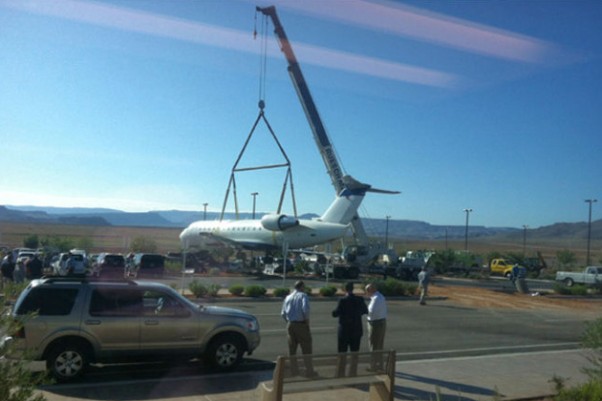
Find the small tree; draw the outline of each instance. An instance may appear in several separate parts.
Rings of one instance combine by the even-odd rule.
[[[60,252],[66,252],[73,248],[74,248],[74,243],[73,239],[61,237],[56,235],[51,237],[47,237],[41,241],[42,246],[58,250]]]
[[[37,234],[32,234],[34,235],[30,235],[23,240],[23,243],[24,247],[33,249],[37,249],[38,248],[40,243],[39,238]]]
[[[87,237],[81,237],[76,240],[75,247],[79,249],[89,250],[93,248],[94,244],[91,238]]]
[[[573,267],[573,266],[576,262],[576,254],[571,251],[566,249],[556,252],[556,256],[561,267]]]
[[[140,236],[142,237],[137,237],[133,239],[130,245],[130,251],[136,253],[154,253],[157,251],[158,247],[154,240],[146,237]]]

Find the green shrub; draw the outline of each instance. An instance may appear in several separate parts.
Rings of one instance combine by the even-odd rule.
[[[189,285],[189,289],[191,292],[196,298],[200,298],[205,296],[208,292],[208,290],[206,286],[198,280],[194,279]]]
[[[4,300],[11,300],[15,301],[21,292],[27,287],[28,283],[26,282],[17,283],[12,281],[5,281],[3,286],[4,292]]]
[[[0,350],[0,356],[3,360],[0,364],[0,399],[4,401],[43,401],[47,398],[38,391],[38,386],[44,384],[49,384],[50,380],[47,373],[41,374],[32,371],[29,366],[30,360],[26,355],[25,358],[11,360],[8,362],[4,359],[11,351],[12,345],[8,344]],[[0,315],[0,332],[5,333],[12,333],[17,331],[21,324],[13,320],[7,313]],[[34,318],[33,314],[26,318]]]
[[[250,285],[244,288],[244,295],[250,297],[257,297],[265,295],[267,291],[265,287],[258,285]]]
[[[273,291],[273,292],[274,297],[285,297],[290,294],[290,289],[286,288],[275,288]]]
[[[564,380],[556,377],[552,379],[556,386],[558,393],[554,398],[555,401],[597,401],[602,400],[602,319],[598,319],[594,321],[587,323],[581,342],[581,346],[592,351],[588,357],[593,366],[582,370],[589,375],[589,381],[583,384],[569,388],[565,387]]]
[[[369,281],[375,284],[379,292],[381,292],[385,297],[390,296],[405,296],[414,293],[409,291],[409,286],[415,286],[415,284],[407,284],[399,280],[392,278],[388,278],[385,280],[377,280]]]
[[[571,295],[579,296],[583,296],[588,295],[588,288],[584,285],[576,285],[572,287],[571,288]]]
[[[313,292],[313,289],[309,286],[306,284],[305,283],[304,291],[308,296],[312,296]]]
[[[216,267],[212,267],[208,272],[208,276],[212,277],[216,277],[221,275],[221,269]]]
[[[556,282],[553,287],[554,292],[558,294],[563,295],[583,296],[588,295],[588,287],[580,284],[572,286],[573,287],[568,287],[562,283]]]
[[[218,296],[219,290],[221,289],[221,285],[217,284],[210,284],[207,289],[207,292],[209,296],[214,297]]]
[[[337,292],[337,288],[333,286],[329,285],[322,287],[319,290],[320,295],[324,296],[325,297],[330,297],[334,296]]]
[[[581,340],[582,347],[593,350],[588,358],[592,364],[593,367],[585,369],[584,370],[591,378],[595,378],[602,381],[602,318],[587,323],[586,327]]]
[[[581,385],[569,388],[563,388],[554,398],[555,401],[597,401],[602,400],[602,378],[593,379]]]
[[[236,284],[229,287],[229,291],[232,295],[239,296],[243,293],[245,289],[243,285],[237,284]]]
[[[561,295],[571,295],[571,288],[564,285],[564,284],[557,282],[553,284],[553,291],[558,294]]]
[[[165,272],[168,273],[177,275],[182,273],[182,264],[180,261],[170,260],[165,260],[164,269],[165,267]]]

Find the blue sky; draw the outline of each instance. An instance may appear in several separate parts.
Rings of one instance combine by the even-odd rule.
[[[0,0],[0,138],[3,144],[0,204],[114,208],[129,211],[172,210],[222,210],[231,171],[257,116],[260,96],[266,100],[265,115],[291,162],[297,213],[324,212],[335,194],[269,24],[267,35],[265,72],[262,76],[262,16],[255,16],[255,5],[275,5],[345,172],[376,187],[402,191],[401,195],[368,194],[360,214],[366,217],[420,220],[443,225],[464,225],[464,208],[472,208],[470,224],[490,226],[535,227],[561,222],[587,221],[587,198],[602,198],[602,59],[602,3],[598,1],[369,1],[353,0],[256,2],[252,1],[90,1]],[[252,192],[257,192],[257,211],[275,211],[286,174],[285,168],[235,173],[238,208],[248,212],[252,207]],[[255,166],[279,163],[283,160],[263,123],[253,134],[239,166]],[[283,212],[293,212],[289,188]],[[229,212],[235,208],[232,189],[225,206]],[[593,220],[600,218],[601,202],[593,207]],[[253,39],[255,25],[260,35]]]

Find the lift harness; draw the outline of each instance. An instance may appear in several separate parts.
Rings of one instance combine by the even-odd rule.
[[[291,162],[265,115],[265,91],[267,56],[267,28],[268,20],[264,14],[263,18],[261,38],[260,66],[259,99],[258,103],[259,109],[259,113],[236,160],[232,169],[221,212],[220,220],[223,220],[229,196],[230,190],[232,190],[235,208],[236,219],[239,220],[239,211],[236,184],[236,173],[240,172],[279,168],[286,168],[286,172],[276,213],[281,213],[288,185],[290,187],[292,204],[294,217],[297,217],[297,212],[292,173]],[[278,164],[265,165],[249,167],[239,167],[239,164],[256,129],[260,121],[264,122],[272,138],[276,144],[285,162]],[[257,11],[255,17],[255,24],[254,37],[257,38]]]

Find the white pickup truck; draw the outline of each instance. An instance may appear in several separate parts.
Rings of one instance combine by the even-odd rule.
[[[583,272],[578,272],[558,271],[556,274],[556,280],[564,283],[565,285],[570,287],[576,283],[579,284],[592,285],[602,283],[602,266],[587,266]]]

